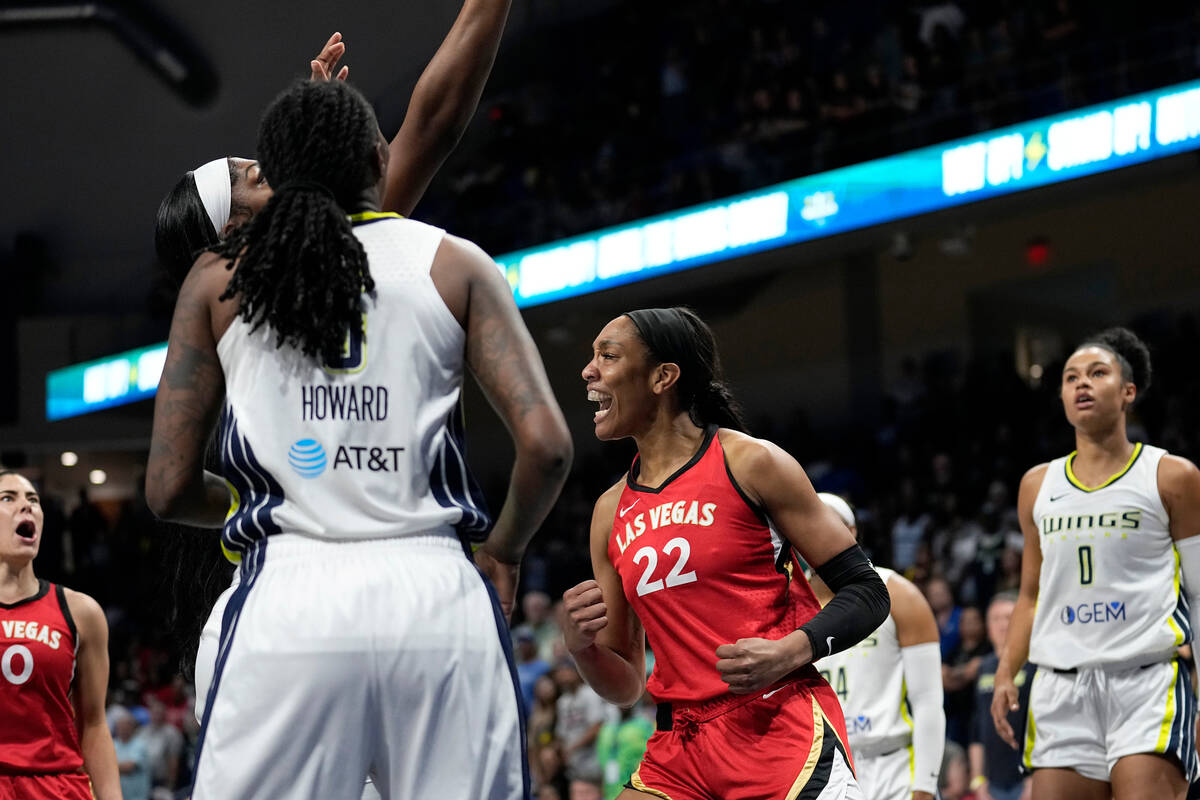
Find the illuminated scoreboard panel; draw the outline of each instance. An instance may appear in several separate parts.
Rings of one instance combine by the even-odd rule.
[[[518,307],[534,306],[787,245],[799,243],[1169,156],[1200,147],[1200,80],[959,140],[801,178],[751,193],[502,256],[496,262],[511,284]],[[154,396],[167,346],[159,345],[51,372],[47,377],[47,419],[60,419]]]
[[[154,396],[165,360],[167,348],[166,343],[123,353],[103,359],[76,365],[53,371],[47,375],[46,396],[46,419],[57,420],[132,402]]]
[[[927,147],[798,179],[737,197],[503,256],[497,260],[513,288],[519,307],[533,306],[750,253],[816,239],[1159,158],[1200,147],[1200,81],[1021,124],[937,146]]]

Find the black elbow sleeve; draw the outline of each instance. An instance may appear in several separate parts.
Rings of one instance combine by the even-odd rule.
[[[845,650],[862,640],[882,624],[890,611],[890,597],[885,585],[859,545],[855,544],[816,569],[817,573],[834,593],[834,598],[800,629],[808,635],[811,641],[814,661],[827,655]]]

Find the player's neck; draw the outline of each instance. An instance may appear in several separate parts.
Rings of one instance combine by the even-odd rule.
[[[370,187],[363,190],[350,210],[349,213],[377,212],[381,210],[382,201],[377,187]]]
[[[1100,473],[1108,470],[1110,474],[1126,464],[1131,456],[1135,446],[1128,440],[1125,425],[1119,424],[1105,430],[1095,431],[1076,430],[1076,455],[1072,463],[1072,470],[1077,474],[1081,471],[1095,470]],[[1104,475],[1101,480],[1108,476]]]
[[[10,604],[23,600],[37,593],[38,581],[34,573],[32,561],[28,561],[23,564],[16,564],[0,559],[0,603]]]
[[[636,438],[640,463],[638,482],[646,486],[659,486],[695,455],[704,440],[705,430],[695,425],[685,411],[666,422],[652,426],[646,434]]]

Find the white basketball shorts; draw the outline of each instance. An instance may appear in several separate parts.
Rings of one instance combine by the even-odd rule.
[[[864,797],[870,800],[909,800],[912,794],[912,749],[911,745],[889,753],[873,756],[863,755],[857,752],[853,752],[856,777]]]
[[[1084,667],[1075,672],[1063,672],[1039,667],[1031,689],[1023,759],[1027,768],[1068,768],[1094,780],[1108,781],[1113,766],[1125,755],[1162,753],[1180,763],[1189,782],[1200,776],[1195,745],[1196,698],[1191,686],[1190,667],[1178,659],[1137,667],[1112,670]]]
[[[383,799],[435,796],[449,800],[515,800],[528,797],[528,776],[516,677],[503,618],[490,586],[451,534],[336,543],[281,533],[261,542],[243,556],[240,583],[232,590],[223,614],[220,641],[198,746],[193,800],[308,800],[359,797],[369,771]]]

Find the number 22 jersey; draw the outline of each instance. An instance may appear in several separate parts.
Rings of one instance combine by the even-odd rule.
[[[620,577],[626,597],[644,627],[656,661],[646,688],[657,702],[699,702],[727,694],[728,687],[715,668],[717,647],[745,638],[781,639],[815,616],[820,607],[797,565],[789,544],[745,496],[727,468],[716,426],[710,426],[696,455],[656,489],[638,484],[640,462],[635,458],[616,508],[608,549],[609,558]],[[814,667],[804,668],[818,681]]]

